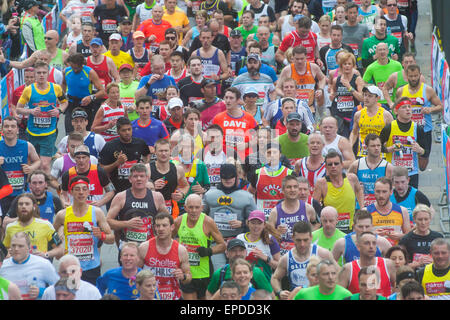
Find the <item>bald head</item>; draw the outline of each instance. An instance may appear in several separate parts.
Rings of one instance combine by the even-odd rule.
[[[323,208],[321,212],[321,218],[325,218],[324,217],[329,219],[333,219],[337,220],[338,216],[338,212],[337,211],[334,207],[330,206],[327,206]]]
[[[57,31],[55,30],[50,30],[46,32],[45,37],[55,38],[57,42],[58,40],[59,42],[59,35]]]
[[[192,193],[194,194],[191,194],[186,198],[185,203],[186,205],[201,204],[202,200],[202,199],[198,194]]]

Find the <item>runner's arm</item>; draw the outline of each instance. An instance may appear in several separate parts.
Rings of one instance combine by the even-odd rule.
[[[282,300],[287,300],[289,296],[290,291],[288,290],[282,290],[281,286],[281,282],[284,277],[285,275],[286,277],[287,261],[287,254],[283,255],[285,256],[282,256],[277,267],[272,275],[272,277],[270,283],[273,289],[273,292]]]

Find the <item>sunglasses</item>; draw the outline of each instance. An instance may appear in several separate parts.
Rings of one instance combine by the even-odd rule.
[[[396,4],[388,4],[387,7],[395,7],[398,5]]]
[[[44,40],[53,40],[53,38],[49,37],[44,37]]]
[[[331,167],[332,166],[338,166],[342,163],[338,162],[329,162],[331,163],[326,163],[326,165]]]
[[[166,37],[167,40],[176,40],[176,37]]]

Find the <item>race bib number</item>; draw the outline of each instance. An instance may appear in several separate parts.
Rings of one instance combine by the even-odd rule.
[[[280,251],[281,255],[283,255],[285,254],[293,248],[295,247],[295,244],[293,242],[281,241],[280,244]]]
[[[102,21],[102,28],[103,32],[108,33],[112,33],[116,31],[117,27],[117,21],[115,20],[110,19],[106,19]]]
[[[8,180],[14,190],[19,190],[24,188],[25,182],[25,176],[23,172],[21,171],[5,171],[6,174],[8,178]]]
[[[229,223],[232,220],[237,220],[237,214],[228,211],[226,212],[215,212],[214,215],[214,220],[219,230],[224,231],[232,231],[232,229]]]
[[[51,117],[49,116],[40,116],[38,117],[33,117],[33,122],[34,126],[38,127],[39,128],[46,128],[50,127],[51,123]]]
[[[279,200],[278,199],[276,200],[259,200],[258,203],[258,207],[261,211],[265,212],[264,213],[267,221],[271,211],[277,204]]]
[[[425,123],[424,119],[424,115],[422,112],[422,108],[424,107],[419,106],[415,106],[413,107],[412,108],[412,121],[413,121],[419,125],[424,125]]]
[[[135,161],[127,161],[118,167],[118,175],[119,179],[128,179],[128,178],[130,174],[130,170],[133,165],[137,163],[137,160],[133,160]]]
[[[338,96],[337,99],[337,108],[339,112],[349,112],[353,111],[354,107],[354,101],[353,96]]]
[[[392,164],[395,166],[400,166],[408,168],[409,171],[413,170],[414,166],[413,154],[412,149],[412,142],[414,142],[414,138],[410,136],[393,136],[393,141],[402,145],[401,150],[402,148],[402,153],[395,151],[392,158]]]
[[[68,253],[73,255],[77,257],[81,261],[90,261],[94,259],[94,240],[92,234],[78,234],[74,235],[67,235],[68,243]]]
[[[297,99],[305,101],[308,105],[311,105],[313,103],[314,99],[314,91],[309,89],[297,89],[296,93],[296,97]]]
[[[134,106],[135,102],[135,99],[132,97],[123,97],[121,98],[120,99],[122,104],[125,109],[127,109]]]
[[[211,184],[215,184],[220,183],[221,179],[220,178],[220,167],[217,167],[213,168],[208,168],[208,173],[210,181]]]
[[[187,249],[188,253],[189,260],[190,266],[199,266],[200,264],[200,256],[196,250],[200,247],[199,245],[195,245],[183,244],[183,246]]]
[[[342,231],[346,231],[349,230],[350,226],[350,213],[338,213],[338,222],[336,227],[340,230]]]
[[[364,206],[366,207],[376,202],[375,195],[373,194],[364,194]]]
[[[191,1],[192,5],[192,10],[194,14],[200,10],[200,6],[202,2],[203,1]]]
[[[429,257],[430,259],[432,258],[430,254],[424,254],[418,253],[414,253],[413,256],[413,260],[414,262],[418,262],[420,261],[422,257]]]
[[[218,75],[220,70],[220,66],[218,65],[213,64],[209,63],[205,63],[204,65],[203,63],[203,76],[207,78],[213,75]]]

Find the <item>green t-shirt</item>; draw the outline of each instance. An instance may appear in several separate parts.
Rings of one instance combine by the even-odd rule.
[[[121,102],[124,107],[128,108],[128,106],[134,106],[135,109],[135,93],[137,90],[139,83],[139,81],[133,81],[128,85],[126,85],[122,82],[119,83],[120,95]],[[139,118],[139,114],[134,110],[134,111],[128,113],[128,117],[130,121],[132,121]]]
[[[323,228],[319,228],[321,229],[316,230],[312,233],[313,237],[312,241],[321,247],[330,250],[328,251],[332,251],[334,245],[337,240],[344,237],[346,234],[340,230],[336,229],[334,234],[331,238],[327,238],[324,233]]]
[[[374,84],[380,88],[382,88],[390,75],[398,71],[402,71],[402,65],[397,61],[390,59],[386,65],[381,65],[376,61],[369,65],[366,70],[364,74],[363,79],[366,83],[370,83]],[[386,99],[377,101],[380,103],[386,103]]]
[[[9,289],[10,281],[2,277],[0,277],[0,300],[8,300],[8,293]]]
[[[319,290],[319,286],[317,285],[312,287],[301,289],[294,298],[294,300],[343,300],[344,298],[352,296],[352,293],[348,290],[340,285],[336,285],[335,289],[332,294],[328,295],[322,294]]]
[[[282,154],[286,156],[289,159],[297,159],[309,156],[308,141],[308,135],[300,133],[300,138],[298,142],[292,142],[288,137],[288,132],[278,137],[278,140],[281,147]]]
[[[263,289],[271,293],[273,290],[269,281],[266,277],[263,272],[260,268],[253,266],[253,277],[251,283],[255,289]],[[220,289],[220,284],[221,286],[220,280],[222,267],[214,272],[207,289],[211,294],[213,294]],[[225,270],[224,281],[231,279],[231,268],[227,265]]]
[[[243,25],[236,28],[237,29],[241,32],[241,33],[243,37],[242,45],[244,46],[247,38],[250,34],[256,34],[258,28],[257,26],[253,26],[253,28],[249,30],[246,30]]]
[[[361,56],[364,64],[366,66],[370,64],[374,61],[373,57],[375,54],[376,47],[379,43],[383,42],[387,44],[389,52],[388,57],[390,57],[394,54],[400,55],[400,49],[398,40],[395,36],[391,35],[387,35],[384,39],[379,39],[375,36],[365,39],[363,43]]]

